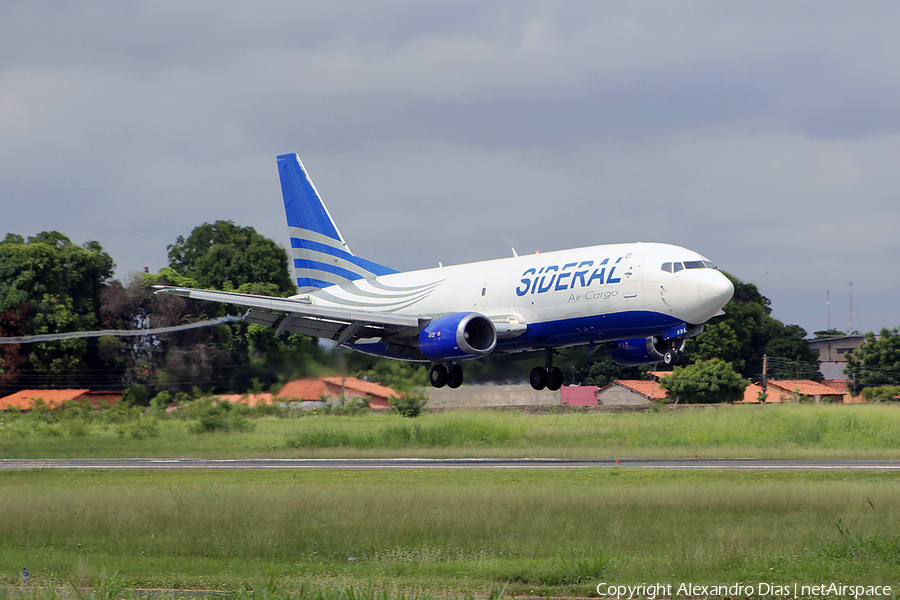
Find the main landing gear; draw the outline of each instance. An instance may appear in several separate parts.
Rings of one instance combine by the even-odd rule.
[[[556,391],[561,388],[563,381],[563,375],[561,370],[557,367],[552,366],[552,359],[554,352],[552,349],[546,349],[546,367],[536,367],[531,371],[530,378],[530,383],[534,390],[538,390],[547,389],[551,391]]]
[[[431,385],[436,388],[440,388],[445,385],[454,389],[459,387],[463,381],[463,371],[461,367],[454,363],[443,364],[437,363],[432,366],[429,377]]]

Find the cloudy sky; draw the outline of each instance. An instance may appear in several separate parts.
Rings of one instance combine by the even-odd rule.
[[[830,291],[830,326],[844,331],[849,327],[848,284],[852,280],[852,328],[864,331],[900,326],[900,6],[896,1],[609,2],[543,1],[248,2],[235,0],[128,2],[7,1],[0,6],[0,235],[58,230],[79,244],[96,239],[115,258],[119,279],[148,267],[154,272],[167,264],[167,246],[205,221],[231,220],[281,242],[286,236],[275,155],[298,152],[354,253],[402,270],[509,256],[513,245],[519,253],[625,241],[664,241],[693,248],[771,299],[774,317],[812,332],[829,326],[826,294]]]

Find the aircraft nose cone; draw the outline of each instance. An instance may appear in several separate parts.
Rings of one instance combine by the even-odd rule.
[[[709,270],[704,272],[701,278],[698,282],[698,292],[700,300],[710,305],[717,304],[716,313],[732,298],[734,291],[734,287],[730,280],[721,272],[714,270]]]

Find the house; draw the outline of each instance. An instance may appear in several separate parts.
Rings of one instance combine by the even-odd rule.
[[[87,389],[45,389],[43,390],[21,390],[13,394],[0,398],[0,410],[8,410],[12,408],[20,410],[30,410],[37,403],[41,402],[48,408],[53,409],[70,402],[85,402],[96,408],[105,408],[113,406],[118,403],[124,392],[93,392]]]
[[[368,398],[368,408],[377,409],[391,409],[389,397],[400,395],[391,388],[351,377],[337,377],[315,378],[311,377],[292,381],[285,384],[277,394],[265,393],[234,395],[216,395],[222,400],[254,407],[279,402],[317,403],[313,407],[324,401],[334,401],[342,396],[346,399],[355,399]]]
[[[666,390],[661,387],[658,381],[642,380],[617,380],[612,383],[600,388],[597,393],[599,405],[641,405],[666,399]]]
[[[368,398],[367,408],[378,409],[391,409],[390,398],[399,395],[396,391],[380,384],[369,382],[352,377],[331,377],[317,378],[311,377],[291,381],[283,385],[277,394],[265,393],[234,395],[216,395],[219,399],[252,407],[271,404],[277,402],[316,403],[305,405],[310,407],[319,406],[324,402],[335,401],[342,396],[346,399],[355,399]]]
[[[335,399],[342,396],[347,399],[355,399],[368,398],[368,407],[375,409],[391,409],[389,398],[400,395],[395,391],[383,385],[362,380],[352,377],[326,377],[324,378],[306,378],[292,381],[285,384],[277,394],[277,401],[318,401],[324,399]]]
[[[765,403],[796,402],[805,397],[811,399],[814,403],[831,402],[839,403],[852,401],[848,392],[834,387],[809,380],[796,379],[798,380],[768,380]],[[762,388],[759,383],[754,383],[745,388],[743,403],[757,403],[761,401]]]
[[[865,335],[850,335],[841,337],[811,340],[808,341],[810,349],[817,355],[820,362],[820,371],[826,380],[843,380],[847,379],[843,369],[847,366],[847,360],[844,355],[848,353],[853,354],[865,340]]]

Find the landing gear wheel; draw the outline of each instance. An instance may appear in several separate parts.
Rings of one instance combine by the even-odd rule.
[[[670,366],[675,366],[681,363],[682,357],[681,353],[674,349],[670,349],[665,352],[663,356],[663,361],[665,365]]]
[[[448,372],[446,367],[442,364],[434,364],[431,369],[430,374],[430,382],[433,387],[440,388],[447,384],[448,378]]]
[[[563,381],[563,375],[561,369],[557,367],[551,367],[547,369],[547,381],[546,386],[549,391],[556,391],[561,388]]]
[[[673,364],[675,357],[673,350],[667,350],[663,355],[663,360],[664,364],[668,366]]]
[[[530,381],[532,388],[538,391],[544,389],[547,385],[548,378],[546,369],[541,367],[535,367],[531,372],[530,377]]]
[[[670,349],[665,352],[663,356],[663,361],[665,365],[670,366],[675,366],[680,365],[683,361],[683,353],[675,349]]]
[[[447,386],[453,389],[459,388],[463,381],[463,370],[458,364],[450,364],[447,368]]]

